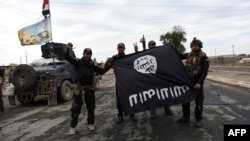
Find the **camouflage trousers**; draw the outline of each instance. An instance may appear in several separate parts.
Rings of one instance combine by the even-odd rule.
[[[81,112],[84,103],[85,104],[86,104],[88,118],[87,116],[87,123],[90,124],[94,124],[95,116],[94,110],[95,108],[95,90],[91,87],[93,86],[80,86],[80,90],[79,94],[74,94],[74,98],[72,103],[71,114],[71,119],[72,117],[71,123],[71,127],[76,127],[78,123],[78,118]],[[84,94],[84,99],[83,97]]]

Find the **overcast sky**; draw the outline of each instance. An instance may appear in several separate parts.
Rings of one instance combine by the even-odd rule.
[[[126,54],[133,53],[133,43],[136,42],[142,50],[140,40],[144,34],[146,41],[155,40],[159,46],[162,44],[159,40],[160,35],[167,32],[171,32],[173,27],[177,25],[183,27],[186,33],[187,42],[184,44],[187,51],[190,51],[190,43],[195,36],[202,41],[204,45],[203,49],[209,56],[234,54],[239,54],[243,53],[250,54],[250,0],[238,0],[236,1],[230,0],[174,0],[103,0],[50,0],[50,4],[52,31],[53,41],[65,43],[70,42],[74,44],[77,57],[81,57],[84,48],[89,47],[93,49],[93,57],[97,58],[97,61],[104,61],[109,57],[117,53],[116,47],[119,42],[124,42],[126,46]],[[0,65],[8,65],[11,63],[26,63],[26,57],[28,63],[41,58],[41,50],[40,46],[21,46],[17,34],[18,30],[24,27],[35,23],[43,19],[42,12],[42,6],[43,0],[0,0],[0,14],[1,18],[0,27]]]

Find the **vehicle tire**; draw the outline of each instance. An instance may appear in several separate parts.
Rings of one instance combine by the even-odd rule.
[[[17,95],[17,99],[20,103],[25,104],[32,103],[34,101],[34,97],[31,95]]]
[[[25,90],[30,88],[35,84],[36,78],[36,73],[33,67],[30,66],[26,64],[22,64],[20,65],[19,65],[14,69],[13,74],[13,83],[16,89],[20,89]]]
[[[70,88],[71,88],[71,84],[72,84],[70,81],[66,80],[65,79],[62,83],[61,87],[57,88],[59,89],[58,92],[58,100],[64,102],[72,100],[73,96],[73,93]]]

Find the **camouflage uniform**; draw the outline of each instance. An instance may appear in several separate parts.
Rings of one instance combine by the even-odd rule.
[[[192,79],[194,85],[199,84],[201,88],[197,89],[198,93],[195,99],[195,110],[196,126],[201,126],[200,122],[202,119],[204,95],[203,88],[204,81],[207,75],[209,66],[209,60],[205,53],[201,50],[202,46],[202,42],[201,41],[194,38],[194,40],[192,41],[190,46],[196,45],[199,46],[200,49],[196,51],[193,51],[193,50],[189,53],[181,55],[181,59],[186,59],[186,67],[187,71]],[[189,122],[190,116],[190,102],[189,102],[182,105],[183,115],[183,117],[182,118],[177,121],[179,122]]]

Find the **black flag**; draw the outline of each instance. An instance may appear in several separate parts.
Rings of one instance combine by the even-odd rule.
[[[164,45],[166,46],[161,46],[141,52],[133,54],[128,55],[122,58],[115,60],[113,65],[114,71],[116,78],[116,85],[118,94],[118,98],[124,111],[126,115],[144,111],[148,110],[148,109],[161,107],[169,105],[183,104],[191,101],[197,96],[197,91],[193,89],[193,83],[186,70],[184,65],[175,51],[172,46],[168,45]]]

